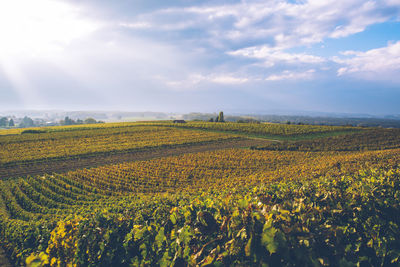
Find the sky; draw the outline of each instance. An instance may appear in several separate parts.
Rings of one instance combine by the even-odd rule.
[[[288,0],[248,0],[238,1],[216,0],[111,0],[14,0],[0,2],[0,110],[35,109],[150,111],[179,112],[217,112],[270,113],[292,111],[348,113],[380,115],[400,113],[400,0]]]

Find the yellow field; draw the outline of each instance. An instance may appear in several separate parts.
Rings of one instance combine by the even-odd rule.
[[[217,133],[187,130],[163,127],[137,126],[135,127],[127,127],[107,128],[95,130],[63,131],[51,133],[29,134],[18,135],[17,137],[7,136],[0,138],[0,163],[6,163],[16,161],[34,160],[38,159],[60,157],[66,157],[90,153],[107,152],[148,148],[153,148],[161,146],[166,146],[188,144],[232,139],[236,136]]]

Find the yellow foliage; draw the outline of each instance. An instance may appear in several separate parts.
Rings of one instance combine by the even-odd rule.
[[[38,254],[38,255],[34,253],[27,257],[26,262],[26,266],[29,267],[41,267],[46,265],[49,264],[49,257],[46,253],[42,252]]]

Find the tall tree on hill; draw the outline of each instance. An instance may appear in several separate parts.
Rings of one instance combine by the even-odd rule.
[[[14,127],[15,125],[14,120],[12,119],[10,119],[9,123],[9,127]]]
[[[219,113],[218,120],[218,122],[225,122],[224,119],[224,115],[222,111]]]

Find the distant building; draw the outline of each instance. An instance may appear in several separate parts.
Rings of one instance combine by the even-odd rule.
[[[58,125],[57,122],[49,121],[48,120],[45,124],[45,126],[57,126]]]
[[[186,121],[184,120],[174,120],[173,123],[186,123]]]

